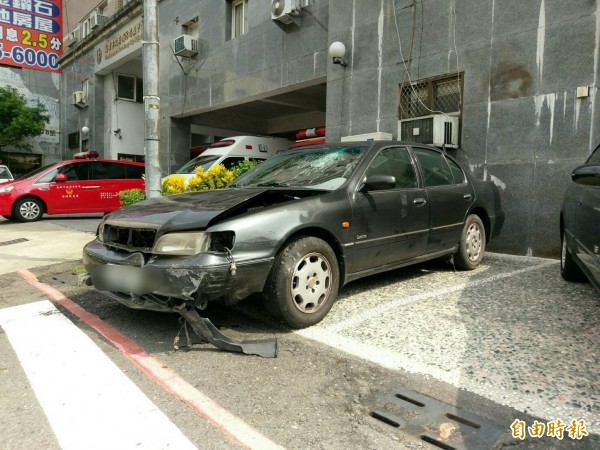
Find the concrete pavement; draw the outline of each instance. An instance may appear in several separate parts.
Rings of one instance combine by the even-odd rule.
[[[94,233],[74,230],[47,220],[28,223],[22,223],[0,219],[0,275],[20,270],[60,263],[81,259],[83,246],[88,242],[94,239]]]
[[[367,278],[349,285],[340,292],[340,299],[323,322],[309,329],[298,331],[296,335],[311,339],[399,373],[403,371],[441,381],[455,387],[455,398],[445,398],[441,392],[431,392],[432,396],[456,405],[464,402],[465,391],[545,420],[585,420],[589,433],[600,434],[600,369],[597,364],[599,309],[597,292],[588,284],[566,283],[560,278],[557,260],[489,254],[480,268],[472,272],[455,272],[441,261]],[[78,263],[84,245],[94,238],[93,232],[72,229],[96,229],[92,222],[82,227],[72,220],[54,219],[31,223],[19,223],[0,220],[0,274],[42,266],[60,267],[56,263]],[[15,273],[14,287],[25,285]],[[263,319],[264,310],[253,311]]]

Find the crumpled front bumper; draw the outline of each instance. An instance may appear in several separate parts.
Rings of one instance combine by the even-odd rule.
[[[222,298],[229,305],[238,301],[253,293],[262,291],[272,264],[273,258],[247,261],[236,261],[237,270],[231,271],[227,255],[219,253],[205,253],[192,256],[159,256],[118,250],[107,247],[96,239],[85,246],[83,252],[83,263],[91,281],[95,288],[131,308],[161,311],[171,311],[183,301],[192,306]]]

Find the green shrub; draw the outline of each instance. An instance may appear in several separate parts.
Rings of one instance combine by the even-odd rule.
[[[233,173],[234,177],[234,179],[238,177],[244,173],[248,171],[260,163],[257,161],[253,161],[245,160],[239,163],[231,169]]]
[[[129,189],[131,190],[126,190],[118,192],[120,202],[122,206],[124,206],[136,203],[145,199],[145,191],[141,189]]]

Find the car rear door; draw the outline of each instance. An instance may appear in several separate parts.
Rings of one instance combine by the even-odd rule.
[[[424,253],[427,241],[429,210],[425,192],[418,184],[418,178],[414,163],[406,147],[395,146],[381,149],[369,165],[365,173],[365,178],[374,175],[393,175],[396,179],[396,185],[393,189],[365,191],[358,190],[353,196],[353,220],[350,227],[354,232],[354,241],[351,272],[358,272],[409,260]]]
[[[427,253],[434,253],[449,250],[459,243],[460,237],[467,212],[474,199],[473,187],[468,183],[465,174],[457,164],[439,151],[422,147],[413,147],[412,150],[419,164],[423,182],[429,204],[429,234],[427,246]]]
[[[128,179],[126,167],[128,164],[115,161],[93,161],[92,166],[91,179],[94,189],[93,196],[97,206],[96,210],[100,212],[108,212],[117,209],[121,206],[118,193],[121,191],[141,187],[141,180]]]

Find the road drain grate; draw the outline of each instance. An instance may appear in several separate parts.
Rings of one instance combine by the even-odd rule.
[[[371,409],[370,416],[405,433],[410,434],[433,446],[444,450],[489,449],[503,436],[505,430],[487,419],[452,406],[424,395],[401,388],[394,388],[393,391],[378,398],[377,406]]]
[[[15,239],[13,240],[0,242],[0,246],[4,246],[26,242],[29,240],[25,238],[18,238],[20,239]]]

